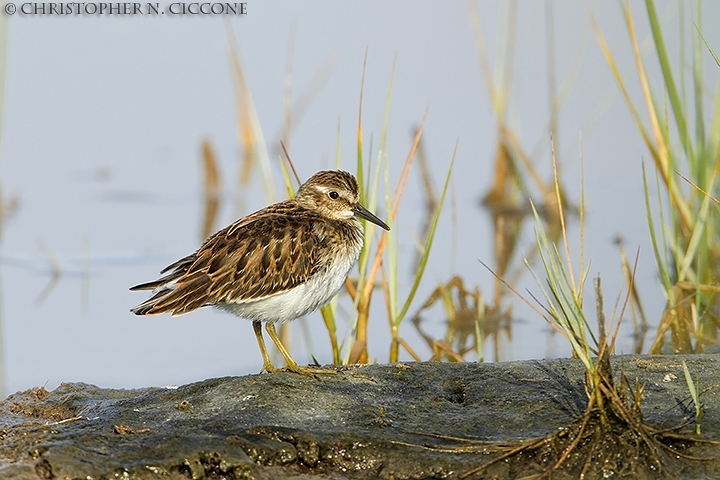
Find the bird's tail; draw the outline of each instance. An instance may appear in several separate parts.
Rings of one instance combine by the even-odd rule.
[[[169,296],[172,292],[172,290],[166,289],[157,293],[144,302],[132,308],[131,307],[131,312],[137,315],[154,315],[164,313],[172,310],[157,308],[159,304]]]
[[[193,254],[176,262],[162,270],[161,274],[172,270],[172,272],[154,281],[141,284],[131,287],[131,291],[146,290],[153,290],[154,295],[144,302],[132,308],[131,312],[137,315],[155,315],[169,312],[177,316],[203,306],[197,302],[192,302],[193,296],[189,295],[209,283],[209,279],[203,274],[193,276],[192,281],[178,285],[177,281],[186,274],[195,259]]]

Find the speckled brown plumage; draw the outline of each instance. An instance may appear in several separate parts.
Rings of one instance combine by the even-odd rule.
[[[349,270],[356,261],[363,244],[363,229],[356,215],[389,230],[389,227],[358,203],[358,183],[350,173],[338,171],[324,171],[316,174],[300,187],[295,199],[276,203],[239,220],[211,236],[194,254],[184,257],[163,270],[161,274],[168,273],[155,281],[135,286],[130,290],[154,290],[153,296],[131,310],[138,315],[151,315],[165,313],[180,315],[208,305],[224,309],[253,321],[265,362],[264,369],[272,370],[259,330],[259,323],[264,321],[275,344],[273,323],[292,320],[324,305],[336,294]],[[286,361],[292,361],[285,352]]]
[[[132,311],[137,314],[148,315],[170,312],[175,315],[187,313],[203,306],[241,300],[256,300],[297,286],[322,270],[327,270],[333,258],[331,243],[342,242],[362,243],[362,232],[342,222],[325,219],[315,212],[299,206],[295,201],[289,200],[268,207],[240,220],[211,236],[198,251],[165,268],[161,273],[172,272],[158,280],[133,287],[132,290],[155,289],[174,282],[174,288],[161,291]]]

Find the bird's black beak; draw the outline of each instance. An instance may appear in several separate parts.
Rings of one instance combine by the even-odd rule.
[[[355,215],[368,221],[390,232],[390,227],[359,203],[357,203],[353,209]]]

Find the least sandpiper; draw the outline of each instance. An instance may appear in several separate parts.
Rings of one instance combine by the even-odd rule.
[[[357,260],[363,244],[363,228],[356,216],[390,231],[388,226],[359,203],[359,187],[354,175],[341,171],[320,171],[300,187],[295,198],[274,204],[238,220],[208,238],[196,252],[177,261],[161,271],[162,277],[155,281],[134,286],[130,290],[153,290],[153,296],[130,311],[138,315],[152,315],[168,312],[175,316],[184,314],[205,306],[213,306],[251,320],[264,361],[262,370],[272,372],[279,370],[273,366],[264,343],[261,326],[264,321],[267,332],[286,361],[285,370],[308,374],[319,373],[314,369],[297,365],[276,334],[275,323],[291,321],[314,311],[327,303],[337,294],[350,270]]]

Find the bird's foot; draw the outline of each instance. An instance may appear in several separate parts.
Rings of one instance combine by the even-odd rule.
[[[337,374],[337,371],[331,367],[327,368],[306,366],[301,366],[294,362],[288,364],[282,368],[278,368],[272,365],[273,364],[265,361],[260,373],[266,372],[270,373],[281,372],[290,372],[313,377],[318,374]]]
[[[269,361],[265,361],[267,362],[264,362],[262,367],[259,373],[261,373],[261,374],[265,372],[269,373],[273,373],[285,370],[281,368],[277,368],[274,366]]]

